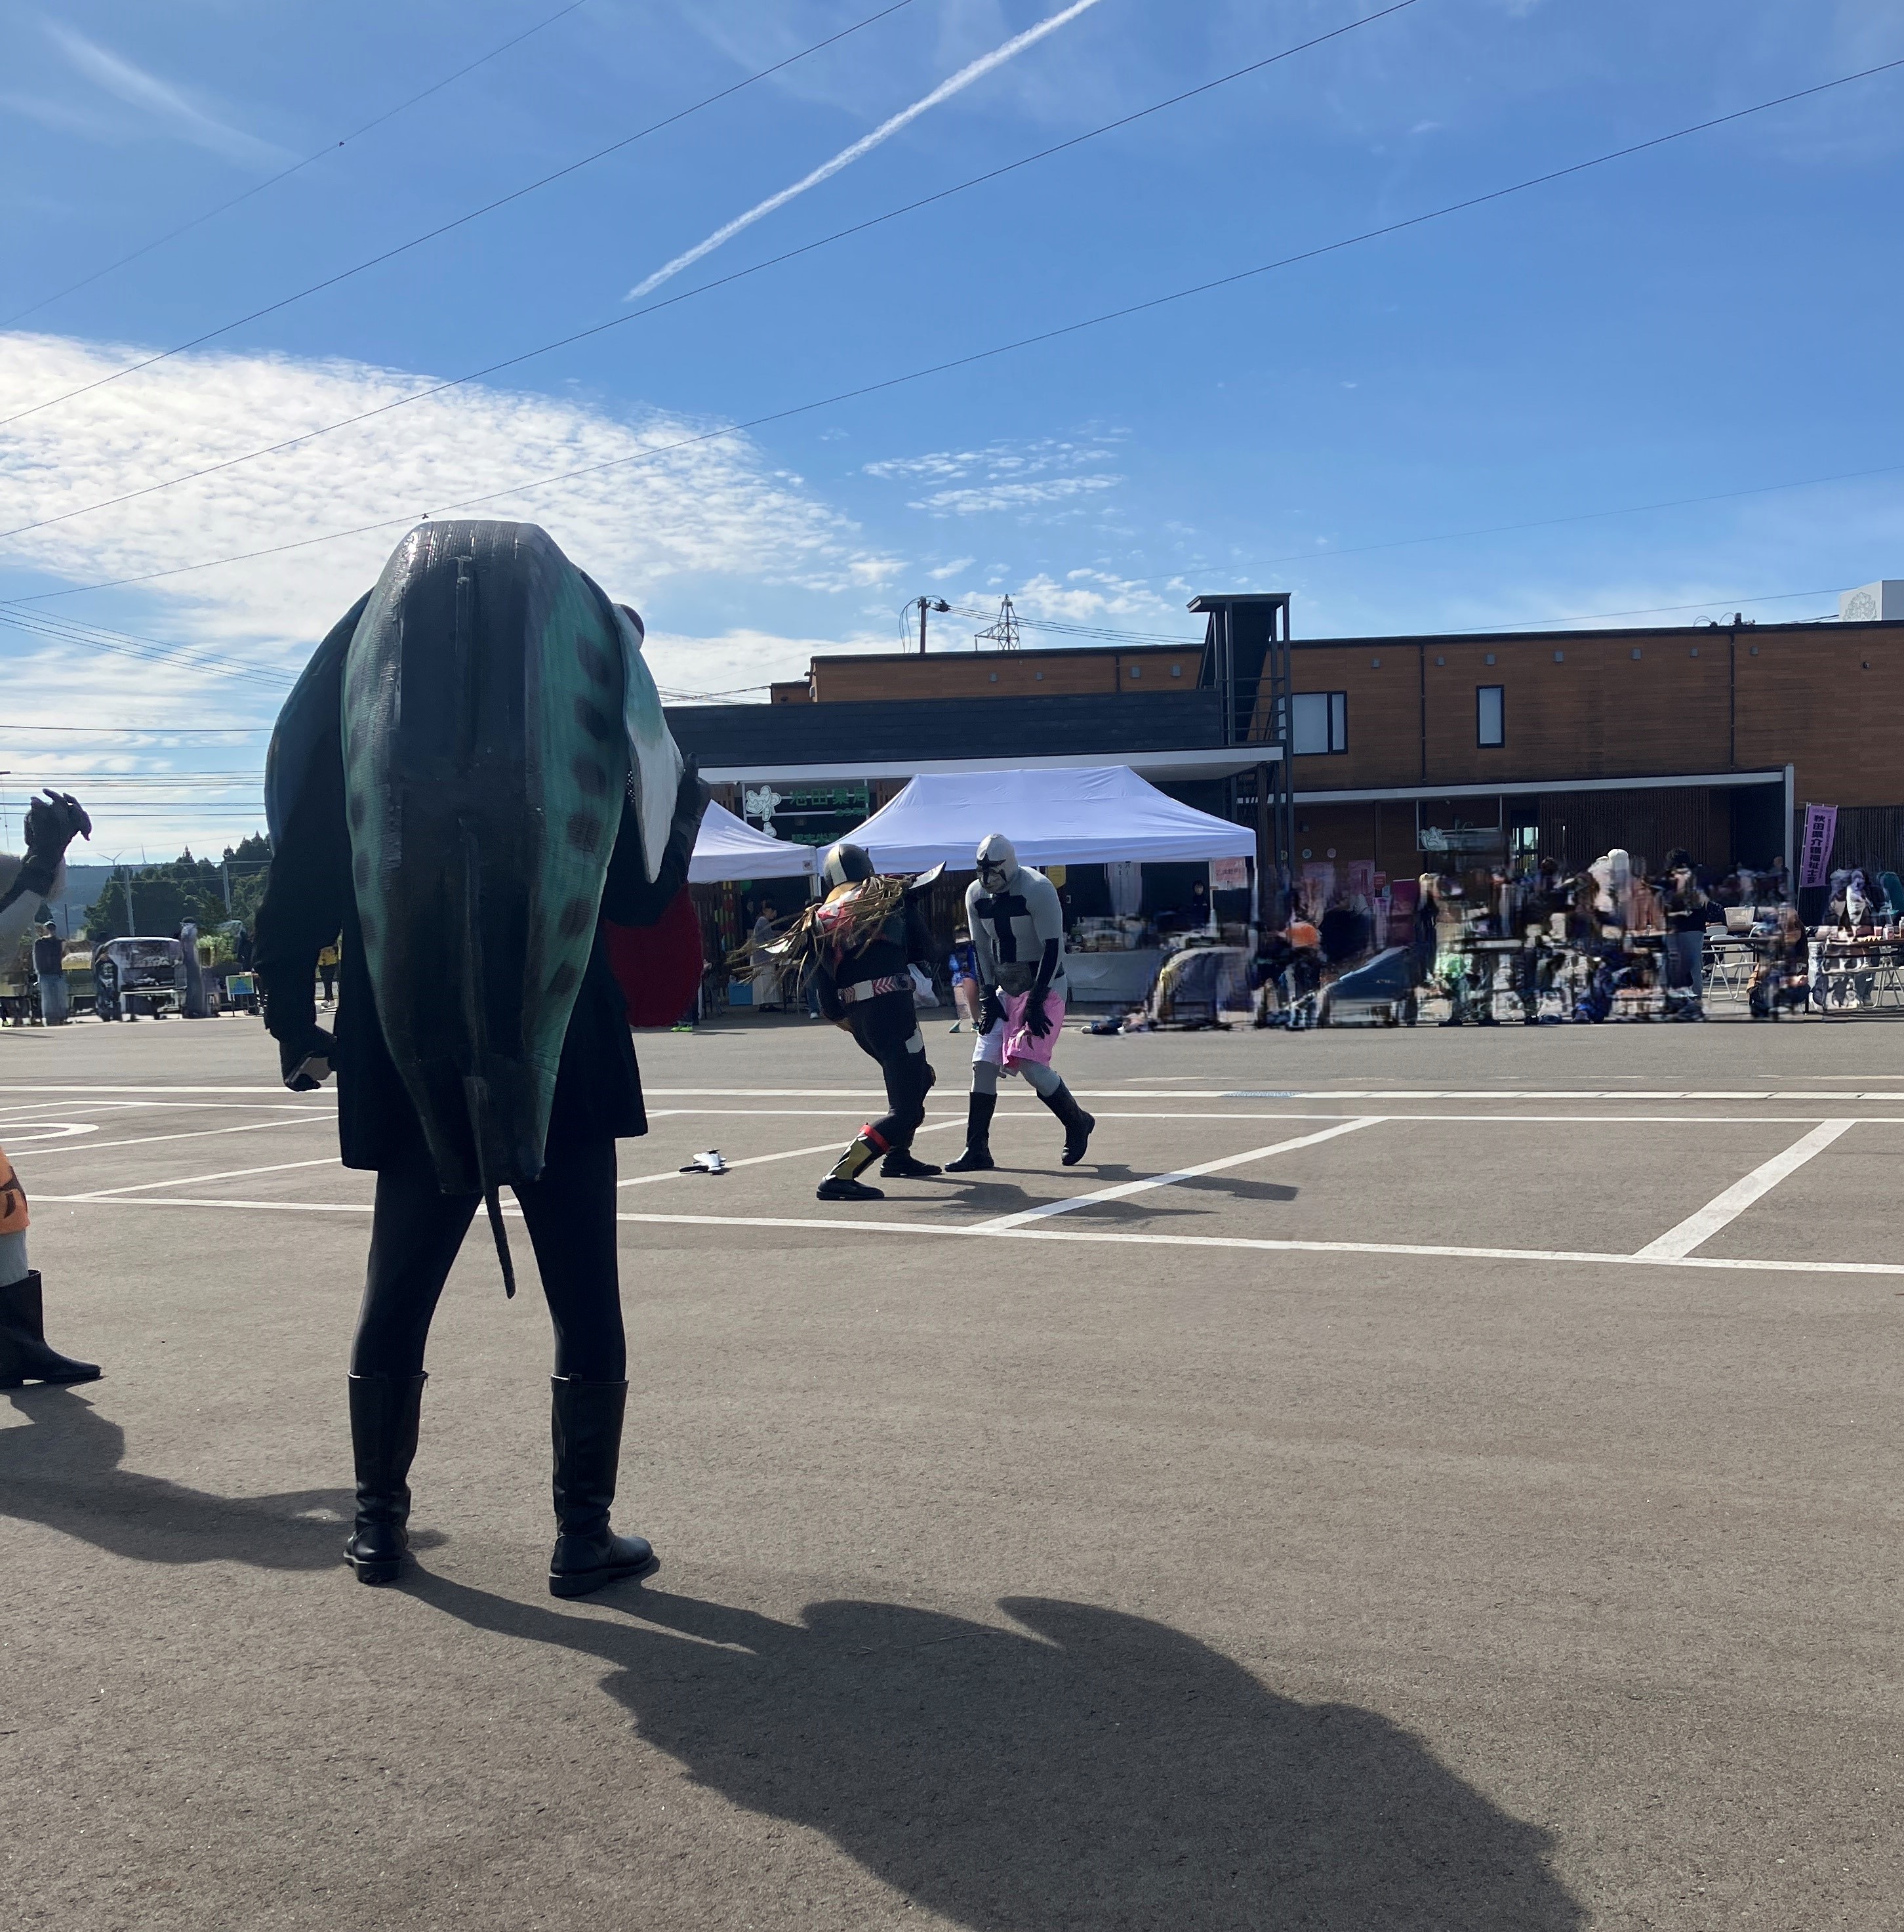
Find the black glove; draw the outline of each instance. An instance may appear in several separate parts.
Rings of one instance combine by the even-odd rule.
[[[988,1033],[1003,1021],[1004,1012],[998,988],[987,986],[982,990],[980,999],[980,1025],[982,1032]]]
[[[332,1034],[315,1025],[302,1042],[279,1040],[280,1070],[284,1084],[292,1091],[302,1093],[316,1090],[331,1075],[330,1058],[334,1045]]]
[[[1022,1018],[1024,1027],[1033,1038],[1042,1039],[1051,1031],[1051,1022],[1044,1008],[1044,992],[1035,988],[1027,997]]]
[[[25,841],[28,853],[37,857],[46,854],[57,863],[76,835],[83,835],[89,839],[92,828],[89,817],[73,796],[48,790],[44,799],[34,799],[28,806],[25,821]]]
[[[28,806],[25,822],[26,854],[11,884],[0,899],[0,910],[19,899],[38,900],[52,890],[66,849],[75,836],[82,833],[90,838],[91,820],[74,797],[49,790],[44,800],[34,799]]]
[[[705,810],[712,792],[699,777],[697,758],[691,754],[684,758],[684,770],[678,788],[675,810],[670,826],[670,845],[691,855]]]

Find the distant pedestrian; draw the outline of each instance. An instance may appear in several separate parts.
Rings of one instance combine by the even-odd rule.
[[[53,925],[49,922],[41,927],[32,944],[33,970],[38,992],[40,1017],[44,1025],[66,1024],[70,1012],[70,990],[63,964],[63,945]]]
[[[1662,904],[1666,923],[1666,1008],[1667,1017],[1688,1020],[1704,1019],[1702,1002],[1705,929],[1711,914],[1710,901],[1698,883],[1696,868],[1688,853],[1678,848],[1669,854]]]
[[[317,970],[323,986],[322,1004],[327,1008],[334,1007],[335,998],[335,982],[339,960],[337,946],[333,944],[324,947],[318,955]]]

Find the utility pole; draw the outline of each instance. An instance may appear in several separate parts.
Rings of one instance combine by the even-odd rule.
[[[943,614],[949,613],[951,606],[943,598],[932,598],[922,596],[913,600],[905,607],[909,610],[916,607],[919,617],[919,653],[922,656],[927,653],[928,613],[931,612]]]
[[[1007,595],[1002,597],[999,615],[993,626],[975,636],[975,646],[986,642],[993,642],[1003,651],[1015,651],[1018,647],[1019,628],[1010,596]]]

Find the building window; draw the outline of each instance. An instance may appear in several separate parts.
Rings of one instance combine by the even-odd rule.
[[[1477,743],[1483,747],[1498,747],[1504,745],[1504,688],[1497,685],[1477,686]]]
[[[1292,752],[1298,755],[1340,753],[1347,751],[1346,692],[1297,694],[1291,699],[1291,740]]]

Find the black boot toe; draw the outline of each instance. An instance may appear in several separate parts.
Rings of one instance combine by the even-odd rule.
[[[550,1594],[558,1598],[571,1598],[586,1594],[622,1580],[639,1580],[656,1573],[661,1564],[646,1538],[610,1534],[599,1540],[567,1534],[559,1536],[552,1558],[549,1579]]]
[[[386,1522],[360,1523],[346,1543],[344,1554],[361,1583],[376,1586],[394,1580],[402,1568],[407,1552],[407,1533],[401,1526]]]

